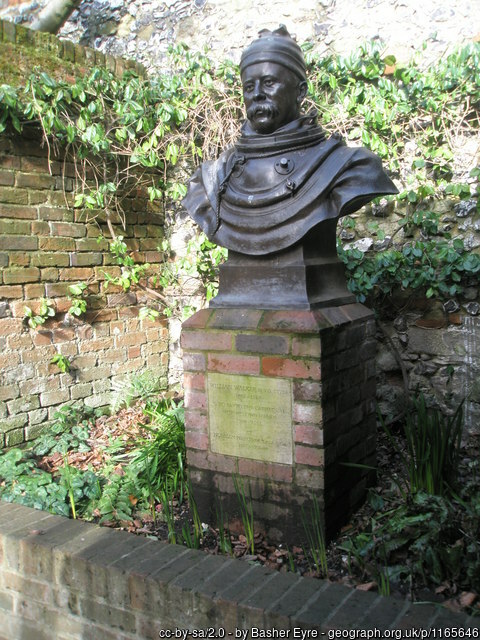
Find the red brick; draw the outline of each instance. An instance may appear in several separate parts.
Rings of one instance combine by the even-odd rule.
[[[15,187],[3,187],[0,191],[0,202],[10,204],[28,204],[29,198],[29,194],[28,190],[18,189]]]
[[[17,299],[23,297],[23,291],[21,285],[13,285],[11,286],[0,286],[0,299]]]
[[[24,351],[22,354],[22,360],[24,363],[33,362],[44,362],[50,360],[56,352],[56,348],[51,345],[47,345],[49,346],[38,347],[29,351]]]
[[[0,170],[0,186],[13,186],[14,184],[14,179],[15,175],[13,171],[3,170],[4,169]]]
[[[293,417],[296,422],[308,424],[322,424],[323,415],[322,406],[319,404],[301,404],[296,402],[294,404]]]
[[[268,478],[274,480],[286,482],[291,482],[293,475],[293,467],[289,465],[271,464],[258,461],[243,459],[238,459],[238,471],[241,476],[249,476],[255,478]]]
[[[0,336],[8,336],[12,334],[16,334],[21,333],[23,325],[22,319],[5,318],[0,320]]]
[[[88,323],[108,321],[117,319],[118,313],[116,309],[102,309],[97,311],[88,312],[83,316],[83,320]]]
[[[184,390],[205,390],[205,375],[201,374],[185,373],[184,376]]]
[[[73,223],[65,222],[56,222],[54,221],[50,223],[52,235],[65,236],[71,238],[83,238],[86,234],[86,229],[84,224]],[[97,249],[98,251],[98,244]]]
[[[212,371],[228,373],[247,374],[254,374],[258,375],[260,372],[260,358],[255,356],[244,356],[225,354],[220,354],[216,355],[212,354],[208,354],[208,370]]]
[[[65,313],[70,309],[71,305],[71,300],[70,300],[66,298],[57,298],[55,301],[55,305],[57,313]]]
[[[143,358],[138,358],[136,359],[128,360],[112,365],[112,371],[116,374],[129,373],[134,371],[138,371],[145,366],[145,362]]]
[[[260,324],[260,330],[279,330],[284,331],[286,330],[298,333],[306,332],[307,333],[317,333],[322,328],[331,325],[316,318],[316,312],[305,310],[292,311],[270,311],[265,313]]]
[[[246,352],[251,352],[263,354],[279,354],[288,355],[289,351],[289,341],[286,336],[246,334],[241,333],[236,336],[235,343],[237,351]]]
[[[295,481],[297,485],[309,487],[315,489],[323,490],[325,485],[324,478],[324,474],[323,469],[316,467],[315,468],[309,467],[302,467],[304,468],[297,467],[295,474]]]
[[[24,220],[8,219],[0,218],[0,235],[15,235],[19,236],[26,235],[30,235],[31,229],[32,224],[30,220]]]
[[[297,444],[295,447],[295,459],[296,463],[305,465],[313,467],[321,467],[324,463],[324,454],[323,449],[311,447],[306,447]]]
[[[19,397],[20,394],[19,389],[17,384],[10,385],[6,385],[0,386],[0,401],[3,401],[13,399]]]
[[[231,350],[232,344],[232,335],[229,333],[217,333],[198,331],[183,331],[181,337],[181,345],[183,349],[189,349],[209,351],[216,350],[220,351]]]
[[[186,431],[185,434],[185,443],[187,448],[190,448],[204,450],[206,451],[208,448],[208,437],[207,433]]]
[[[49,175],[34,173],[35,174],[18,173],[16,177],[16,187],[24,188],[43,189],[49,189],[53,187],[55,182],[55,178]]]
[[[183,365],[184,371],[204,371],[206,367],[206,359],[205,354],[201,353],[183,353]]]
[[[249,309],[216,309],[208,325],[212,328],[234,329],[253,330],[257,329],[260,320],[262,316],[263,312],[259,310]]]
[[[45,283],[45,292],[47,297],[63,297],[69,294],[68,283]]]
[[[19,169],[20,167],[20,158],[15,156],[7,155],[0,155],[0,166],[2,167],[14,169]]]
[[[67,280],[69,281],[74,280],[86,280],[90,278],[92,274],[92,270],[88,268],[74,267],[69,268],[61,269],[59,275],[60,280],[64,281]]]
[[[146,342],[146,336],[144,332],[140,331],[138,332],[128,333],[115,338],[115,347],[130,346],[135,346],[147,343]]]
[[[73,214],[67,209],[58,206],[54,207],[47,206],[43,206],[39,208],[39,219],[47,221],[57,221],[70,220],[73,218]],[[64,206],[65,204],[64,202],[60,203]],[[59,234],[62,235],[70,235],[68,234]]]
[[[0,353],[0,369],[3,370],[9,367],[13,367],[20,363],[20,355],[17,353]],[[28,361],[24,358],[24,363]]]
[[[107,364],[117,362],[124,362],[126,358],[126,349],[108,349],[102,356],[102,362]]]
[[[276,376],[292,378],[320,380],[320,362],[311,360],[296,360],[285,358],[270,356],[266,356],[262,358],[262,371],[265,375],[272,376]]]
[[[75,339],[75,329],[68,327],[63,328],[58,328],[52,331],[52,339],[54,343],[66,342]]]
[[[115,309],[116,313],[119,318],[127,318],[138,317],[138,309],[135,305],[130,307],[123,307],[117,308]]]
[[[42,283],[36,283],[34,284],[27,284],[24,286],[25,296],[26,300],[31,300],[31,299],[44,297],[45,293],[45,285]]]
[[[206,396],[204,392],[198,391],[185,390],[185,408],[192,409],[206,409],[207,401]]]
[[[323,445],[323,430],[317,426],[302,424],[295,426],[295,442],[300,443],[311,445]]]
[[[322,397],[322,385],[320,382],[306,381],[295,381],[293,388],[293,394],[294,400],[301,401],[309,401],[320,402]]]
[[[208,469],[213,468],[210,463],[208,458],[204,451],[200,451],[193,449],[189,449],[187,452],[187,459],[188,465],[190,469],[194,467],[200,469]],[[232,467],[231,472],[234,472],[233,463],[232,461]]]
[[[74,251],[75,247],[75,242],[72,238],[60,237],[40,236],[38,239],[39,249],[43,251]]]
[[[21,158],[21,167],[23,171],[37,172],[44,173],[50,173],[50,169],[54,173],[58,174],[60,170],[60,166],[58,162],[53,162],[49,163],[48,158],[27,156]]]
[[[45,252],[37,251],[32,257],[32,265],[40,267],[67,267],[70,263],[69,254],[57,251],[53,252]]]
[[[30,332],[25,334],[14,334],[9,336],[7,341],[9,349],[14,350],[27,350],[31,349],[33,345],[32,341],[32,337]]]
[[[58,276],[59,270],[56,268],[51,267],[47,268],[42,268],[41,271],[41,280],[44,282],[55,282],[58,280]]]
[[[138,319],[139,318],[130,318],[125,321],[125,327],[127,332],[135,331],[143,329],[142,325]]]
[[[321,342],[319,337],[294,337],[292,340],[292,356],[301,356],[320,357],[321,351]]]
[[[12,218],[17,219],[24,219],[35,220],[37,217],[37,213],[36,208],[27,206],[13,205],[5,205],[5,204],[0,207],[0,217]]]
[[[12,235],[10,236],[6,236],[0,237],[0,250],[17,251],[35,251],[38,246],[38,237],[28,236]]]
[[[186,406],[185,411],[185,429],[192,431],[197,431],[205,433],[208,433],[208,419],[206,414],[195,411],[189,410],[189,407]]]
[[[31,258],[36,254],[28,252],[16,252],[12,251],[8,253],[9,261],[9,267],[18,266],[26,267],[30,265]]]
[[[52,343],[52,332],[50,331],[42,330],[41,332],[39,331],[34,335],[33,340],[34,344],[37,346],[47,345]]]
[[[40,394],[40,402],[42,407],[55,405],[60,404],[64,402],[68,402],[70,398],[68,389],[60,389],[56,391],[47,392]]]
[[[202,329],[206,327],[209,319],[212,314],[212,309],[202,309],[189,318],[183,323],[182,327],[189,329]]]
[[[5,284],[16,284],[23,283],[36,282],[40,280],[40,270],[35,267],[30,267],[28,268],[17,268],[5,269],[3,275]]]
[[[27,192],[28,196],[28,203],[31,205],[45,204],[48,200],[48,195],[49,191],[45,190],[30,190]]]
[[[141,353],[141,347],[139,346],[128,347],[128,358],[135,358],[140,357]]]
[[[77,335],[79,339],[84,340],[90,340],[93,336],[93,328],[89,325],[84,324],[86,325],[79,326],[77,329]]]

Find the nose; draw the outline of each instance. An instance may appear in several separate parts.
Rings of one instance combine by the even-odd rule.
[[[264,91],[260,82],[261,81],[257,81],[254,88],[253,99],[256,101],[261,101],[266,99],[266,95]]]

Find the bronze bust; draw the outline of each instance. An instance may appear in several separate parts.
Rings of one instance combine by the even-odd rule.
[[[301,114],[301,105],[307,90],[305,62],[300,48],[283,26],[274,31],[263,30],[241,56],[240,68],[247,119],[236,144],[222,153],[216,161],[203,163],[191,179],[188,192],[183,203],[189,214],[212,241],[229,249],[229,258],[221,268],[219,294],[210,304],[217,307],[300,308],[306,309],[343,304],[355,300],[346,287],[343,266],[336,256],[336,223],[339,217],[352,213],[377,196],[397,193],[396,187],[384,172],[379,158],[367,149],[347,147],[340,136],[334,135],[328,138],[316,122],[315,114]]]

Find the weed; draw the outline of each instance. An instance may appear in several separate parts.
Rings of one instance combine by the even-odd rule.
[[[218,532],[218,543],[220,552],[229,555],[233,555],[232,545],[231,540],[230,532],[228,528],[228,519],[225,518],[225,516],[222,505],[220,503],[216,508],[216,520]]]
[[[71,363],[69,358],[57,352],[51,359],[50,363],[56,365],[62,373],[68,373],[71,368]]]
[[[251,488],[250,483],[248,483],[248,500],[246,495],[243,480],[239,475],[233,473],[233,479],[234,487],[238,502],[245,535],[246,539],[247,547],[252,555],[254,554],[254,521]]]
[[[316,571],[325,577],[328,575],[328,568],[327,561],[323,519],[318,501],[315,496],[312,501],[312,505],[309,517],[305,512],[302,505],[302,521],[308,545],[308,549],[304,549],[304,554],[310,564],[309,558],[311,558]]]
[[[438,409],[428,408],[423,393],[411,401],[411,407],[407,414],[404,429],[406,441],[406,449],[398,445],[387,426],[382,421],[382,425],[390,442],[402,461],[405,476],[404,483],[411,493],[422,491],[436,495],[444,495],[445,491],[454,488],[458,473],[459,454],[461,442],[463,424],[462,403],[458,407],[453,416],[445,417]]]
[[[147,500],[153,515],[155,517],[155,503],[167,488],[179,495],[180,501],[183,500],[185,477],[183,463],[185,451],[183,407],[172,400],[164,400],[149,405],[145,412],[151,419],[150,425],[142,425],[148,436],[139,439],[138,445],[129,458],[129,465],[135,472],[137,485]]]
[[[29,307],[27,306],[24,307],[25,315],[25,319],[29,327],[33,329],[37,328],[39,325],[43,325],[47,320],[49,318],[55,316],[55,310],[50,300],[43,298],[42,299],[36,313]]]
[[[56,452],[65,453],[70,450],[74,450],[82,452],[86,452],[91,449],[88,443],[89,433],[89,426],[94,416],[99,414],[94,411],[85,407],[73,407],[69,405],[65,405],[54,414],[54,418],[55,422],[49,427],[48,431],[37,438],[32,445],[32,452],[38,456],[42,456]]]
[[[149,400],[158,396],[162,386],[159,378],[154,376],[149,370],[142,373],[135,373],[121,380],[116,380],[112,383],[113,393],[111,404],[111,408],[112,412],[116,412],[123,407],[129,407],[136,399]]]

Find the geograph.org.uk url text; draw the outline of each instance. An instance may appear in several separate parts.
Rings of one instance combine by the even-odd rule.
[[[309,640],[314,638],[343,639],[353,640],[378,638],[399,640],[410,639],[451,639],[462,638],[473,639],[480,638],[480,629],[466,629],[461,627],[429,628],[388,629],[384,630],[374,628],[366,630],[356,629],[344,630],[336,629],[323,632],[313,629],[304,629],[297,627],[288,630],[282,629],[262,629],[254,627],[247,629],[241,629],[237,628],[233,631],[227,631],[222,627],[210,627],[208,628],[191,630],[187,629],[161,630],[158,637],[164,640],[217,639],[231,638],[237,640],[249,640],[262,639],[273,640],[279,638],[286,638],[290,640]]]

